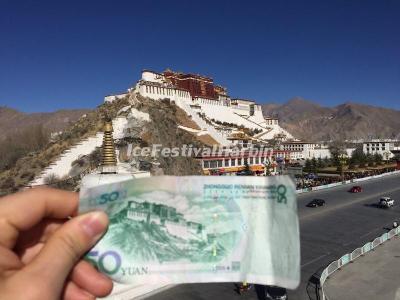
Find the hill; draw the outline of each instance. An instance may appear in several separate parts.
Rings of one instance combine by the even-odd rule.
[[[280,120],[281,126],[290,132],[296,137],[304,140],[321,141],[344,139],[393,138],[400,138],[400,111],[391,109],[349,102],[333,107],[323,107],[313,102],[298,97],[290,100],[286,103],[282,104],[263,104],[263,110],[264,114],[270,116],[277,116]]]
[[[10,151],[10,138],[4,145],[4,152],[0,146],[0,195],[4,195],[26,186],[48,166],[57,162],[63,154],[69,151],[76,145],[81,144],[104,129],[104,119],[119,119],[128,121],[124,126],[123,137],[116,138],[116,147],[121,155],[122,163],[144,171],[154,171],[147,168],[155,164],[154,173],[170,175],[187,175],[200,174],[201,169],[197,160],[191,157],[158,157],[156,162],[154,158],[140,155],[122,159],[123,149],[129,144],[142,147],[150,147],[155,144],[159,144],[173,148],[180,148],[184,145],[191,144],[196,147],[202,147],[207,142],[198,137],[177,127],[182,124],[193,129],[197,126],[188,115],[168,99],[157,101],[138,95],[133,105],[129,100],[129,96],[110,103],[103,103],[72,124],[68,125],[61,133],[50,141],[45,140],[39,145],[35,145],[35,150],[28,152],[22,150],[20,154],[15,150]],[[100,161],[100,149],[94,147],[89,155],[77,155],[75,161],[65,168],[67,176],[56,178],[49,176],[45,178],[45,182],[59,188],[74,190],[78,187],[81,173],[76,171],[93,170],[97,167]],[[129,113],[131,109],[148,114],[151,119],[144,125],[137,121],[133,122],[135,117]],[[14,159],[10,160],[5,165],[6,155],[10,152],[18,154]],[[15,110],[7,109],[7,113],[12,119],[12,114],[19,115]],[[24,133],[23,138],[28,135]]]
[[[42,113],[24,113],[14,109],[0,106],[0,140],[4,139],[7,136],[23,131],[28,128],[40,125],[47,132],[58,132],[63,130],[78,120],[83,115],[91,111],[87,109],[59,110],[54,112]]]

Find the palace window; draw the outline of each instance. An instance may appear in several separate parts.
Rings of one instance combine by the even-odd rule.
[[[229,166],[229,161],[230,160],[226,159],[224,161],[224,166],[227,167]]]
[[[253,157],[249,158],[249,162],[251,166],[252,165],[254,164],[253,159]]]
[[[217,161],[216,160],[212,160],[211,162],[210,160],[210,168],[217,168]]]
[[[231,166],[235,166],[236,164],[236,159],[231,159]]]
[[[210,162],[208,161],[203,161],[203,168],[210,168]]]
[[[218,160],[218,167],[222,167],[222,160]]]

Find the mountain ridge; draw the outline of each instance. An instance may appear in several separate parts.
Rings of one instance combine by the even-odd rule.
[[[387,138],[400,138],[400,111],[393,109],[357,103],[352,101],[348,101],[333,107],[325,107],[313,102],[300,97],[295,97],[282,104],[270,103],[262,104],[263,113],[267,116],[271,116],[278,117],[282,127],[290,132],[296,137],[304,140],[319,141],[354,139]]]
[[[25,113],[9,107],[4,106],[0,106],[0,140],[1,140],[8,136],[11,136],[28,128],[34,126],[42,126],[46,132],[55,132],[63,130],[70,124],[75,122],[83,115],[91,111],[90,109],[62,109],[52,112],[45,112]]]

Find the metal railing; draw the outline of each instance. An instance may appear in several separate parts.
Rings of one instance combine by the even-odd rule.
[[[342,267],[353,261],[359,257],[369,252],[388,240],[389,240],[395,236],[400,234],[400,227],[398,227],[393,229],[386,233],[384,233],[380,236],[376,238],[371,242],[368,242],[361,247],[357,248],[350,253],[345,254],[340,258],[330,263],[322,272],[320,276],[320,290],[322,294],[322,300],[329,300],[324,290],[324,284],[327,279],[335,272]]]

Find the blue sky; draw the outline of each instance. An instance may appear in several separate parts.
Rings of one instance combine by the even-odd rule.
[[[216,82],[227,87],[231,96],[250,98],[262,103],[271,102],[282,103],[297,95],[325,106],[331,106],[350,101],[400,109],[400,1],[369,1],[365,0],[319,1],[139,1],[10,1],[0,0],[0,104],[26,111],[50,111],[63,108],[93,108],[101,103],[105,95],[126,90],[138,80],[142,69],[161,71],[168,67],[174,70],[211,75]]]

